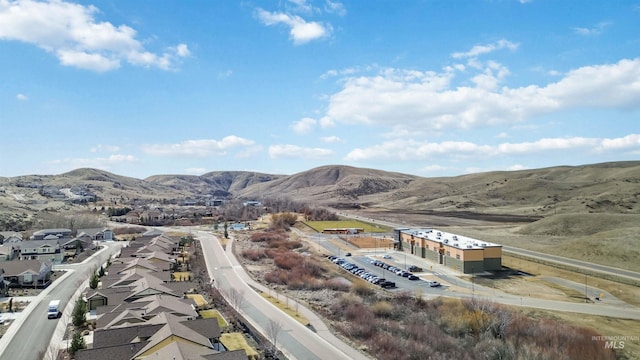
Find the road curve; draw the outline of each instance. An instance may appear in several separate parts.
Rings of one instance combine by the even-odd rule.
[[[224,250],[218,240],[213,234],[203,231],[195,231],[194,234],[201,245],[210,277],[215,280],[215,285],[224,294],[228,294],[233,289],[244,296],[240,311],[256,329],[268,339],[270,338],[268,329],[275,323],[279,324],[280,330],[277,337],[278,348],[290,359],[310,360],[317,359],[349,359],[366,360],[371,359],[349,346],[331,334],[318,317],[301,305],[297,308],[311,320],[313,325],[319,332],[314,332],[286,314],[261,296],[253,289],[263,287],[248,276],[231,251],[231,243],[227,244],[228,251]]]

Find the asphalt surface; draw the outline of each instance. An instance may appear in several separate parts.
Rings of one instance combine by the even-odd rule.
[[[547,254],[529,250],[505,246],[502,247],[504,251],[526,256],[528,257],[537,258],[561,264],[569,265],[587,270],[604,274],[609,274],[640,281],[640,273],[613,267],[582,261],[555,255]]]
[[[233,291],[242,295],[244,299],[239,307],[239,312],[247,318],[251,325],[268,339],[276,338],[276,346],[290,359],[310,360],[317,359],[370,359],[354,349],[335,337],[326,327],[318,317],[302,305],[298,305],[299,311],[309,319],[315,331],[289,316],[264,298],[253,289],[264,287],[254,281],[248,276],[231,251],[232,245],[227,243],[227,251],[224,250],[215,236],[208,232],[198,231],[192,233],[199,239],[207,265],[207,269],[216,286],[232,305],[234,304],[233,296],[229,296]],[[269,329],[273,329],[275,325],[279,330],[276,337]],[[280,295],[280,301],[285,301],[285,297]],[[291,305],[295,303],[293,299],[289,299]]]
[[[52,353],[48,350],[57,327],[62,327],[70,320],[69,316],[62,316],[58,319],[47,319],[47,309],[49,301],[55,299],[61,300],[61,311],[65,314],[70,314],[75,302],[74,296],[83,283],[89,278],[91,272],[106,262],[108,258],[119,250],[119,244],[111,247],[105,247],[81,264],[67,265],[56,265],[56,270],[64,269],[68,271],[40,293],[37,297],[32,298],[31,303],[24,309],[10,326],[7,332],[0,340],[0,360],[35,359],[46,359]]]

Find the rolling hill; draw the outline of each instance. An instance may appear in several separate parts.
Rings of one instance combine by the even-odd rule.
[[[536,218],[556,214],[586,214],[591,213],[640,214],[640,162],[614,162],[579,166],[564,166],[516,171],[501,171],[471,174],[453,177],[426,178],[413,175],[338,165],[322,166],[292,175],[278,175],[240,171],[217,171],[198,176],[182,175],[156,175],[142,180],[93,169],[79,169],[58,175],[31,175],[0,179],[0,203],[5,210],[26,211],[37,211],[45,207],[64,208],[64,197],[52,198],[42,196],[43,188],[67,189],[80,188],[95,194],[106,202],[116,199],[123,203],[132,202],[136,199],[195,199],[207,196],[244,199],[285,198],[336,208],[363,208],[382,211],[460,214],[504,214]]]

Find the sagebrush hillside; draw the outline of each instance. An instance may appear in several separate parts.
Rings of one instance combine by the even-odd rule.
[[[198,176],[182,175],[156,175],[143,180],[114,174],[97,169],[79,169],[59,175],[31,175],[0,179],[0,203],[5,211],[30,212],[48,208],[65,208],[65,196],[43,196],[43,189],[61,189],[67,195],[67,189],[83,189],[105,202],[130,203],[137,199],[165,200],[210,198],[243,199],[285,198],[320,206],[398,212],[417,212],[467,215],[472,214],[515,215],[534,219],[560,214],[640,214],[640,162],[613,162],[579,166],[563,166],[540,169],[479,173],[453,177],[428,178],[399,173],[337,165],[324,166],[291,175],[279,175],[239,171],[217,171]]]

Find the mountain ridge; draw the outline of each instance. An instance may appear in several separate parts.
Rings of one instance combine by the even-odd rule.
[[[18,209],[27,210],[29,204],[44,200],[35,193],[42,193],[43,188],[80,188],[95,194],[104,201],[117,198],[127,202],[133,199],[191,199],[205,197],[235,199],[288,198],[321,206],[340,208],[355,206],[374,209],[391,210],[496,213],[506,213],[514,215],[542,216],[554,213],[640,213],[638,184],[640,184],[640,161],[623,161],[571,166],[562,166],[512,171],[496,171],[468,174],[451,177],[425,177],[395,172],[342,165],[325,165],[290,175],[271,174],[249,171],[214,171],[201,175],[156,175],[140,179],[115,174],[104,170],[81,168],[58,175],[29,175],[14,177],[0,177],[0,201],[4,199],[3,205]]]

